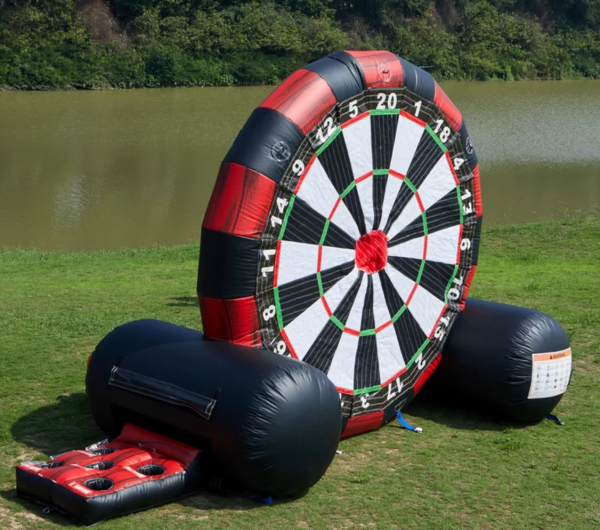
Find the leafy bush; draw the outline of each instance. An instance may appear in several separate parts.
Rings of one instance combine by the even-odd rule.
[[[27,89],[224,85],[277,83],[295,69],[339,48],[388,49],[427,69],[438,78],[471,79],[495,79],[600,77],[600,0],[386,0],[188,0],[5,0],[0,6],[0,86]],[[102,28],[94,26],[94,12],[110,16]]]

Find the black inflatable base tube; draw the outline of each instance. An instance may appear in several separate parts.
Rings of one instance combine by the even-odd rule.
[[[446,401],[451,401],[466,408],[479,408],[498,417],[512,422],[533,423],[542,420],[554,409],[561,399],[564,392],[553,396],[534,399],[529,397],[532,381],[533,355],[554,352],[567,352],[570,359],[569,341],[565,331],[557,321],[548,315],[532,309],[474,299],[468,299],[464,310],[456,320],[442,351],[442,362],[425,388],[425,395]]]
[[[102,340],[92,355],[86,379],[86,385],[93,416],[100,427],[111,436],[116,436],[124,423],[130,423],[200,448],[214,473],[233,489],[266,496],[290,496],[302,494],[320,479],[334,458],[341,432],[341,408],[337,390],[324,373],[302,362],[269,351],[207,340],[200,332],[154,320],[142,320],[119,327]]]

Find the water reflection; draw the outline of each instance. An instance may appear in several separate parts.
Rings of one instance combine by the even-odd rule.
[[[197,241],[204,212],[220,162],[245,120],[271,89],[267,87],[135,90],[131,91],[37,93],[0,93],[0,246],[22,246],[65,250],[115,248]],[[446,83],[444,87],[464,113],[481,160],[486,223],[534,221],[560,216],[567,210],[597,211],[600,203],[600,155],[597,146],[600,135],[600,81],[569,82],[475,83]]]

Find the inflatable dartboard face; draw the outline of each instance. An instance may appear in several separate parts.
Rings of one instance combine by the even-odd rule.
[[[198,289],[205,334],[213,339],[260,347],[302,360],[326,372],[341,394],[345,436],[379,427],[412,399],[439,363],[441,347],[455,318],[463,306],[476,266],[481,216],[481,205],[477,159],[460,113],[429,74],[388,52],[337,52],[293,73],[254,111],[223,162],[203,224]]]

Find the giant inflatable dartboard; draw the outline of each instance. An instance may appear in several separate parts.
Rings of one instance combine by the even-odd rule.
[[[341,394],[345,436],[379,427],[412,399],[439,363],[439,351],[456,316],[461,309],[476,267],[481,216],[481,205],[477,159],[460,113],[429,74],[389,52],[337,52],[293,73],[253,112],[223,162],[203,224],[198,288],[204,331],[212,339],[265,348],[302,360],[326,372]]]

